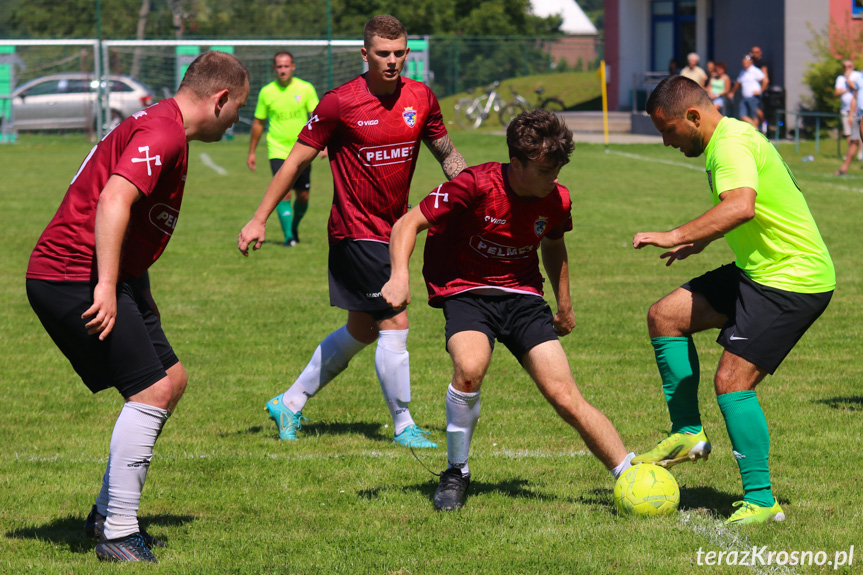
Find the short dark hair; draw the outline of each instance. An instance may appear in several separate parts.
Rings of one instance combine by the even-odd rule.
[[[525,164],[529,161],[536,161],[540,162],[549,160],[561,165],[567,164],[574,149],[573,135],[561,118],[555,114],[545,109],[536,109],[521,114],[512,121],[507,128],[506,135],[509,157],[518,159],[521,163]]]
[[[291,58],[292,65],[295,61],[295,60],[291,52],[284,50],[275,53],[273,57],[273,66],[277,65],[276,64],[276,61],[279,56],[287,56]]]
[[[367,49],[371,46],[372,38],[375,36],[390,40],[396,40],[407,36],[407,32],[403,24],[396,18],[390,15],[377,15],[371,19],[365,24],[364,31],[364,45]]]
[[[683,76],[669,76],[662,80],[652,92],[646,103],[646,111],[650,116],[660,111],[666,118],[675,118],[682,117],[688,107],[704,108],[713,106],[706,91],[696,82]]]
[[[239,59],[233,55],[225,52],[215,51],[208,51],[197,57],[188,68],[179,87],[179,91],[189,90],[200,98],[205,98],[221,90],[227,89],[232,92],[240,90],[249,82],[249,72]]]

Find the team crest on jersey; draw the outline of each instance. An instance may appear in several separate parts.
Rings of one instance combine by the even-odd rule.
[[[534,231],[537,237],[541,237],[545,231],[548,224],[548,218],[540,215],[534,223]]]
[[[413,128],[416,123],[417,112],[411,107],[406,107],[402,115],[404,120],[406,124],[409,128]]]
[[[295,99],[297,102],[301,102],[302,98],[302,95],[300,94],[295,94]]]

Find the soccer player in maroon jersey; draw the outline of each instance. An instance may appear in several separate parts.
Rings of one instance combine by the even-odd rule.
[[[630,466],[631,459],[612,423],[580,395],[558,337],[568,335],[576,325],[570,295],[568,263],[563,234],[572,228],[570,194],[558,181],[558,175],[574,149],[571,130],[553,113],[540,109],[519,115],[506,129],[510,164],[493,162],[465,169],[458,177],[438,187],[394,225],[390,247],[392,276],[381,291],[387,302],[398,310],[410,303],[408,263],[419,232],[430,229],[425,247],[423,273],[429,293],[429,305],[443,308],[446,321],[446,341],[455,371],[446,396],[448,467],[442,474],[433,502],[437,510],[454,510],[463,506],[470,478],[468,451],[480,410],[480,388],[491,359],[495,338],[502,342],[520,362],[561,417],[577,430],[593,454],[617,477]],[[538,250],[558,304],[555,315],[543,298]]]
[[[415,423],[409,411],[410,393],[409,356],[406,347],[408,320],[405,310],[394,310],[381,298],[380,289],[389,277],[388,244],[392,226],[407,210],[409,187],[416,164],[420,142],[424,142],[441,164],[448,180],[454,178],[465,166],[464,160],[454,147],[445,129],[437,99],[425,84],[400,77],[408,52],[406,29],[395,17],[379,14],[365,25],[362,57],[368,64],[368,72],[325,94],[279,172],[274,176],[252,220],[241,230],[237,248],[246,256],[250,246],[258,250],[265,239],[265,223],[287,190],[322,149],[328,148],[334,183],[334,198],[328,226],[330,304],[348,311],[346,325],[328,335],[317,348],[307,366],[288,390],[267,402],[266,409],[276,424],[281,440],[296,440],[306,402],[347,367],[350,360],[366,346],[377,340],[375,367],[394,425],[394,442],[409,447],[437,447]]]
[[[249,91],[248,71],[236,57],[222,52],[206,52],[190,64],[176,95],[127,118],[93,148],[76,174],[58,210],[32,252],[26,276],[27,298],[46,330],[93,394],[114,386],[126,401],[117,419],[111,439],[109,457],[101,489],[84,527],[88,537],[100,540],[95,551],[100,560],[158,562],[150,547],[165,545],[138,526],[137,512],[155,441],[186,388],[187,374],[162,331],[160,315],[149,290],[148,268],[161,256],[176,226],[187,173],[189,140],[216,141],[239,119],[238,112],[245,104]]]

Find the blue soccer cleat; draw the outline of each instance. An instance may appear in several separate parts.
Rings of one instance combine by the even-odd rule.
[[[407,447],[416,448],[437,448],[437,444],[424,437],[431,433],[420,428],[415,424],[411,424],[400,433],[394,436],[394,443]]]
[[[282,395],[278,395],[267,402],[265,409],[268,413],[270,418],[276,423],[281,441],[294,441],[298,440],[296,432],[302,428],[302,420],[308,421],[308,419],[302,416],[301,411],[294,413],[283,404],[282,399]]]

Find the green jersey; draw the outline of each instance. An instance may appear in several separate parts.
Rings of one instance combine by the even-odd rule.
[[[285,159],[296,142],[298,135],[319,102],[313,85],[295,76],[287,87],[283,87],[275,80],[261,89],[256,106],[254,117],[259,120],[268,122],[267,145],[269,159]]]
[[[756,193],[754,218],[727,233],[725,237],[736,257],[736,264],[746,275],[759,284],[796,293],[820,293],[835,289],[835,270],[829,253],[794,176],[772,144],[750,124],[729,118],[723,118],[717,126],[706,149],[706,169],[714,205],[720,203],[720,193],[743,187],[753,188]]]

